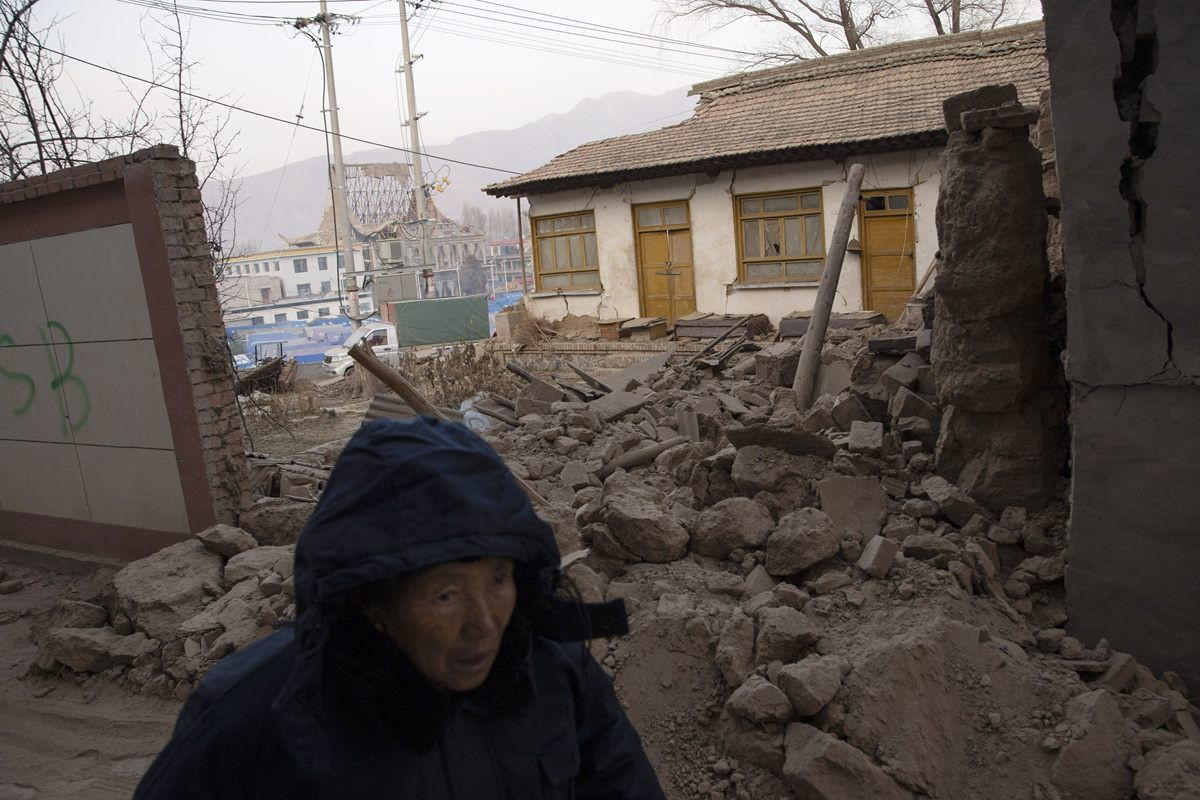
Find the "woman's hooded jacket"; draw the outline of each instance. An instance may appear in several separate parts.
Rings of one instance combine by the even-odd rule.
[[[134,800],[233,798],[439,798],[644,798],[657,800],[663,796],[636,734],[616,701],[610,682],[579,641],[623,633],[627,624],[621,604],[585,605],[558,596],[559,554],[550,529],[537,515],[507,467],[486,443],[459,424],[419,419],[368,423],[352,438],[336,464],[321,500],[298,539],[295,560],[296,623],[222,660],[190,695],[168,744],[142,780]],[[516,564],[517,607],[488,680],[475,691],[459,694],[436,690],[348,603],[354,590],[440,563],[488,556],[511,557]]]

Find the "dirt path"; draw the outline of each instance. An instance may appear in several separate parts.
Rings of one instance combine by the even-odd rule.
[[[85,800],[129,799],[138,781],[168,737],[182,703],[132,693],[102,678],[77,685],[72,681],[39,677],[23,678],[37,654],[30,634],[36,626],[45,626],[56,599],[67,595],[78,578],[2,564],[9,576],[26,579],[26,588],[12,595],[0,595],[0,800]]]

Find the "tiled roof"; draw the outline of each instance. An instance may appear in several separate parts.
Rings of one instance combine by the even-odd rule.
[[[942,101],[948,96],[989,84],[1015,83],[1022,103],[1036,105],[1040,91],[1049,87],[1043,26],[1040,21],[986,32],[971,32],[912,41],[805,61],[800,64],[738,74],[694,86],[691,93],[701,95],[693,116],[681,123],[653,131],[586,143],[527,173],[484,188],[494,196],[518,196],[585,186],[606,186],[625,181],[748,165],[778,163],[936,145],[945,141]]]

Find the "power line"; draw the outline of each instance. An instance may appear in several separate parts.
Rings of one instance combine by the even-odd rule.
[[[90,61],[42,45],[41,49],[67,59],[152,86],[246,114],[315,132],[325,133],[324,129],[291,121],[269,114],[187,91],[181,91],[176,87],[163,84]],[[522,174],[517,171],[436,155],[423,150],[420,154],[430,159],[514,175]],[[341,139],[405,153],[416,154],[415,150],[344,134],[340,134]]]
[[[570,49],[557,49],[551,46],[541,46],[533,44],[522,44],[512,39],[513,34],[509,34],[509,38],[495,38],[503,35],[499,32],[494,32],[494,37],[466,32],[456,28],[446,28],[439,26],[429,26],[430,30],[471,39],[501,44],[540,52],[577,57],[599,62],[645,69],[653,69],[660,72],[666,72],[694,78],[698,74],[702,76],[715,76],[719,74],[699,67],[687,69],[682,69],[665,65],[658,62],[634,61],[621,58],[609,58],[591,54],[577,47]],[[565,42],[562,47],[570,47]]]
[[[583,44],[570,43],[519,32],[498,31],[489,27],[468,22],[455,22],[452,27],[442,26],[430,28],[441,32],[460,35],[467,35],[463,31],[491,36],[502,36],[506,38],[491,40],[525,49],[541,49],[549,47],[565,47],[569,50],[545,50],[545,52],[557,52],[579,56],[600,56],[597,60],[620,59],[613,62],[634,66],[644,66],[660,69],[664,67],[680,69],[686,74],[693,75],[698,73],[715,75],[721,74],[709,66],[699,66],[682,61],[667,59],[651,59],[641,54]]]
[[[643,42],[639,42],[578,32],[558,27],[547,27],[543,25],[530,24],[530,22],[515,22],[498,17],[445,8],[446,12],[451,14],[525,28],[530,28],[554,33],[604,41],[630,46],[648,48],[658,51],[673,52],[693,56],[699,56],[727,60],[748,61],[748,59],[734,59],[712,54],[702,53]],[[378,18],[363,18],[365,20]]]
[[[711,50],[755,58],[759,55],[753,52],[655,35],[567,16],[558,15],[491,0],[475,0],[480,4],[502,8],[552,20],[558,20],[570,27],[582,27],[607,31],[635,37],[655,40],[665,43],[676,44],[701,49]],[[297,0],[201,0],[213,4],[262,5],[296,4]],[[455,5],[465,7],[471,7],[451,0],[436,0],[438,5]],[[330,3],[364,2],[367,0],[326,0]],[[521,14],[504,14],[508,16],[521,17]]]
[[[275,188],[263,228],[263,232],[259,239],[258,251],[261,252],[286,172],[289,165],[292,150],[299,127],[299,123],[303,116],[303,112],[307,97],[312,75],[312,67],[316,62],[319,51],[314,51],[310,64],[300,105],[296,118],[296,123],[293,127],[283,165],[280,171],[279,179]]]
[[[521,32],[494,28],[463,21],[456,22],[456,28],[434,27],[430,24],[436,16],[445,0],[440,0],[438,4],[429,6],[430,12],[421,17],[414,43],[430,30],[552,54],[574,56],[604,63],[663,71],[686,76],[714,77],[722,73],[713,69],[633,51],[624,51],[586,46],[560,39],[539,38],[535,39]],[[241,12],[220,12],[216,15],[201,7],[183,5],[176,8],[165,4],[162,0],[117,0],[130,5],[172,13],[177,9],[180,13],[205,19],[258,26],[285,26],[293,24],[294,19],[261,15],[248,15]],[[555,28],[543,28],[548,31],[577,37],[594,38],[619,44],[662,49],[655,45],[592,36]],[[391,15],[374,15],[363,18],[362,26],[394,26],[399,24]],[[509,38],[497,39],[463,33],[460,28],[470,31]],[[495,18],[496,23],[510,26],[522,24]],[[684,53],[714,58],[709,53]],[[382,3],[377,2],[365,10],[377,7]],[[469,15],[487,20],[487,16]],[[239,2],[250,0],[229,0]]]
[[[751,57],[756,57],[756,53],[712,45],[650,34],[623,28],[601,24],[575,18],[557,15],[489,0],[476,0],[483,5],[494,6],[554,20],[559,20],[570,27],[581,27],[612,32],[635,37],[648,39],[671,44],[677,44],[699,49],[704,49]],[[450,0],[440,0],[451,5],[466,5]],[[526,18],[521,14],[504,14],[520,18]]]

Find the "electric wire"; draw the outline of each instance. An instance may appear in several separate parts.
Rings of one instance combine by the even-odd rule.
[[[557,20],[572,27],[586,27],[678,45],[723,52],[755,58],[759,55],[752,51],[740,50],[640,32],[566,16],[554,14],[491,0],[476,0],[479,4],[493,6],[553,20]],[[251,5],[271,5],[296,4],[298,0],[199,0],[208,4]],[[452,5],[465,5],[451,0],[434,0],[424,8],[435,8],[448,2]],[[327,0],[329,4],[340,3],[362,2],[366,0]],[[518,13],[508,15],[518,17]]]
[[[738,61],[749,62],[748,58],[733,58],[716,54],[700,53],[694,51],[645,42],[632,41],[586,33],[576,32],[566,28],[532,24],[528,21],[520,22],[507,20],[501,17],[458,10],[447,7],[449,2],[443,2],[439,7],[447,13],[465,17],[498,23],[514,27],[539,30],[547,32],[603,41],[636,47],[648,48],[660,52],[673,52],[687,55],[721,59],[725,61]],[[378,16],[362,16],[363,24],[398,24],[398,22]]]
[[[450,0],[438,0],[420,10],[428,10],[428,14],[414,14],[417,24],[413,42],[417,42],[428,28],[428,24],[447,5],[483,11],[482,14],[446,8],[447,12],[512,27],[531,28],[561,35],[600,40],[635,48],[649,48],[657,52],[673,52],[685,55],[746,63],[755,63],[751,52],[669,38],[508,5],[480,0],[488,5],[525,12],[525,14],[480,9]],[[382,0],[356,14],[364,26],[394,26],[399,24],[392,14],[366,14],[388,0]],[[261,15],[244,15],[256,24],[271,24],[265,21],[274,19],[281,24],[290,23],[290,19],[282,17],[268,17]],[[119,0],[124,2],[149,8],[160,7],[162,0]],[[649,55],[638,51],[621,53],[626,58]],[[233,21],[245,12],[226,12],[228,20]],[[507,27],[490,32],[508,35],[512,33]],[[180,6],[191,14],[197,6]],[[558,39],[553,44],[566,45],[568,40]],[[690,49],[683,50],[665,45],[676,45]],[[634,39],[613,39],[612,35]],[[530,22],[544,23],[531,26]],[[235,0],[240,3],[251,0]]]
[[[290,163],[290,157],[299,127],[294,125],[281,170],[263,226],[263,231],[258,243],[257,252],[262,252],[262,248],[266,238],[270,223],[287,169]],[[316,62],[318,53],[314,52],[310,65],[299,109],[296,118],[297,124],[303,117],[303,112],[307,99],[309,89],[311,84],[312,68]]]
[[[570,56],[604,63],[639,68],[649,68],[657,71],[688,76],[715,77],[724,73],[708,67],[701,67],[681,62],[662,59],[649,61],[636,54],[627,54],[617,51],[567,43],[559,46],[514,32],[500,32],[467,23],[457,23],[454,28],[431,24],[428,29],[449,35],[512,46],[527,50]]]
[[[491,27],[458,20],[448,23],[456,27],[433,27],[431,23],[446,0],[427,6],[429,14],[420,14],[414,39],[414,45],[430,30],[482,41],[486,41],[548,54],[567,55],[603,63],[649,69],[687,76],[714,77],[723,73],[710,67],[703,67],[638,51],[626,51],[585,45],[557,38],[528,34],[518,30]],[[176,12],[197,18],[265,27],[294,25],[295,18],[249,15],[242,12],[213,12],[202,7],[183,5],[176,7],[166,5],[164,0],[117,0],[127,5],[170,13]],[[364,27],[394,27],[400,23],[393,14],[353,17]],[[546,29],[565,34],[660,50],[660,46],[601,37],[594,37],[568,30]],[[496,18],[501,25],[525,27],[520,23]],[[365,9],[364,13],[390,0],[381,0]],[[675,50],[675,52],[714,57],[710,54]],[[487,16],[469,15],[486,20]],[[504,38],[483,38],[488,36]]]
[[[183,95],[215,105],[249,115],[285,124],[290,126],[295,125],[309,131],[325,133],[323,128],[293,122],[277,116],[184,90]],[[42,45],[41,49],[69,60],[175,93],[180,93],[177,88],[106,66]],[[519,171],[502,168],[434,154],[427,151],[421,151],[420,155],[430,159],[519,176]],[[412,149],[340,133],[341,139],[390,150],[412,154]]]
[[[524,12],[518,15],[499,11],[494,13],[526,20],[530,14],[535,18],[543,18],[560,21],[552,24],[560,24],[565,26],[604,31],[665,43],[756,58],[757,54],[752,52],[661,36],[554,14],[488,0],[475,0],[479,4]],[[451,0],[438,0],[440,2],[455,6],[469,7],[462,3]]]

